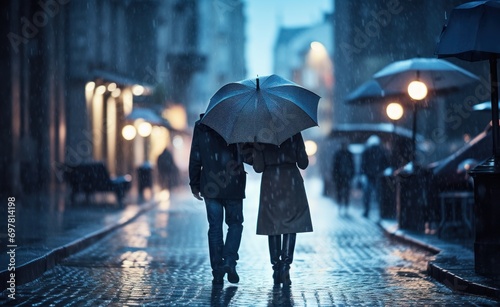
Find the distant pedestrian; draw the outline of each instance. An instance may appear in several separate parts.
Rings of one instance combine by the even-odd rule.
[[[348,213],[348,208],[350,200],[351,184],[355,173],[354,162],[353,154],[349,151],[348,147],[348,143],[342,140],[341,147],[338,151],[334,153],[333,160],[333,165],[332,176],[334,180],[336,192],[336,198],[339,208],[339,214],[344,206],[345,213]]]
[[[297,233],[313,231],[308,202],[302,177],[298,168],[305,169],[308,165],[308,160],[302,136],[298,133],[284,142],[279,146],[267,144],[255,144],[253,159],[253,168],[258,173],[262,173],[259,209],[257,223],[257,235],[267,235],[271,262],[274,271],[273,276],[274,284],[290,285],[291,283],[289,271],[293,258]]]
[[[370,204],[373,195],[377,200],[378,192],[378,188],[379,180],[383,172],[389,165],[386,152],[381,145],[379,136],[373,135],[367,140],[364,150],[362,154],[361,171],[366,177],[366,181],[364,185],[363,194],[364,211],[363,216],[368,217],[370,209]]]
[[[209,224],[208,237],[210,260],[213,277],[212,284],[223,284],[223,279],[226,272],[229,283],[239,283],[239,277],[236,271],[236,264],[239,257],[238,252],[240,245],[244,221],[242,207],[245,196],[246,175],[242,161],[236,144],[228,145],[222,137],[212,129],[198,121],[195,124],[189,162],[189,174],[191,191],[196,199],[205,201],[208,222]],[[228,228],[225,242],[223,238],[223,226],[224,216]]]
[[[157,163],[158,174],[160,187],[163,189],[171,190],[173,188],[178,184],[179,178],[179,171],[176,165],[171,152],[166,147],[163,152],[158,156]]]

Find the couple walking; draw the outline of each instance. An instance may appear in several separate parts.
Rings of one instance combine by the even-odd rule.
[[[195,198],[205,201],[207,216],[209,225],[208,236],[210,261],[213,277],[212,284],[222,284],[226,272],[229,283],[239,283],[239,277],[236,268],[243,227],[243,215],[242,204],[245,197],[246,175],[243,162],[252,165],[256,173],[262,173],[259,207],[256,234],[268,236],[270,259],[273,269],[274,284],[291,285],[289,270],[293,259],[297,232],[312,232],[312,225],[308,203],[302,177],[298,168],[304,169],[309,165],[302,137],[299,133],[288,139],[279,146],[259,143],[249,145],[244,148],[236,144],[229,144],[214,130],[198,121],[195,124],[189,164],[190,187]],[[223,220],[228,227],[225,242],[223,236]]]

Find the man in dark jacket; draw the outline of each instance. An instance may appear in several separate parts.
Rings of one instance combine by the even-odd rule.
[[[348,208],[350,200],[351,187],[351,183],[355,173],[354,165],[354,161],[353,154],[349,151],[348,147],[348,143],[344,140],[341,144],[341,148],[334,154],[333,159],[333,175],[336,191],[337,201],[339,208],[339,214],[343,205],[345,209],[345,213],[347,213]]]
[[[387,155],[380,143],[380,138],[374,134],[367,140],[365,148],[362,154],[361,169],[362,173],[366,176],[366,181],[364,187],[363,197],[364,209],[363,217],[368,217],[370,209],[370,204],[373,193],[378,200],[378,181],[386,167],[388,167],[388,162]]]
[[[240,245],[243,226],[243,220],[242,204],[245,197],[246,173],[236,144],[228,145],[219,134],[198,120],[195,124],[189,162],[189,173],[191,190],[195,198],[205,201],[209,226],[208,236],[210,260],[214,284],[222,284],[224,275],[228,273],[228,281],[232,283],[240,282],[235,268],[236,262],[239,258],[238,251]],[[225,210],[225,221],[228,227],[225,243],[223,239],[223,220]]]

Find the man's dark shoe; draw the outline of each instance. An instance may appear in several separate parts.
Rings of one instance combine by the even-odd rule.
[[[215,285],[223,285],[224,281],[224,276],[225,272],[223,271],[221,272],[215,272],[213,273],[213,277],[212,284]]]
[[[235,266],[226,265],[225,264],[224,269],[227,274],[227,278],[230,283],[238,283],[239,281],[239,276],[236,271]]]

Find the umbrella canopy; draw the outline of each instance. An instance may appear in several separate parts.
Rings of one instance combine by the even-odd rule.
[[[248,79],[224,85],[211,98],[205,114],[201,120],[202,123],[210,127],[220,134],[228,143],[258,142],[279,145],[288,138],[303,130],[317,125],[317,110],[320,97],[314,93],[288,80],[274,74],[253,79]]]
[[[475,111],[486,111],[490,112],[491,110],[491,103],[490,101],[486,101],[486,102],[479,103],[473,106],[472,109]],[[500,108],[500,103],[498,103],[498,104]]]
[[[435,52],[441,57],[454,57],[469,61],[489,60],[492,56],[497,57],[500,53],[500,42],[498,39],[498,33],[500,29],[500,1],[473,1],[458,6],[453,9],[450,15],[450,19],[443,29]]]
[[[434,58],[414,58],[395,62],[390,64],[378,72],[373,76],[384,90],[388,92],[394,92],[407,93],[407,89],[410,82],[418,80],[426,84],[427,88],[431,91],[437,91],[457,88],[480,80],[477,76],[447,61]]]
[[[389,97],[401,95],[401,92],[397,92],[385,91],[376,80],[371,79],[371,80],[365,82],[358,87],[347,95],[345,99],[346,102],[350,103],[371,102],[375,100],[381,100],[385,98],[389,98]]]
[[[500,55],[500,40],[498,40],[498,34],[500,30],[500,1],[473,1],[455,7],[450,14],[450,18],[447,23],[443,28],[435,53],[441,58],[450,57],[454,57],[469,61],[474,61],[489,60],[490,64],[491,109],[492,123],[498,122],[499,115],[498,98],[498,82],[497,59]],[[493,155],[498,158],[500,155],[500,131],[498,125],[494,124],[492,129],[493,147]]]
[[[372,76],[385,91],[398,92],[402,94],[408,93],[408,85],[413,81],[420,81],[424,83],[429,91],[435,92],[454,89],[479,80],[477,76],[447,61],[434,58],[414,58],[395,62],[390,64]],[[413,120],[413,125],[412,129],[414,136],[414,149],[412,155],[412,162],[415,158],[416,145],[417,105],[418,104],[414,103]]]
[[[368,138],[372,135],[378,135],[382,140],[387,141],[394,138],[403,140],[406,142],[410,143],[412,139],[412,131],[404,128],[395,126],[389,123],[356,123],[352,124],[338,124],[332,129],[329,135],[330,138],[346,138],[353,143],[365,143]],[[417,137],[420,142],[424,140],[423,136],[419,135]]]
[[[155,125],[163,126],[168,128],[172,128],[167,120],[163,118],[154,111],[152,109],[146,108],[134,108],[130,114],[125,117],[126,122],[127,121],[134,121],[140,119],[144,120],[145,122],[149,122],[150,124]]]

